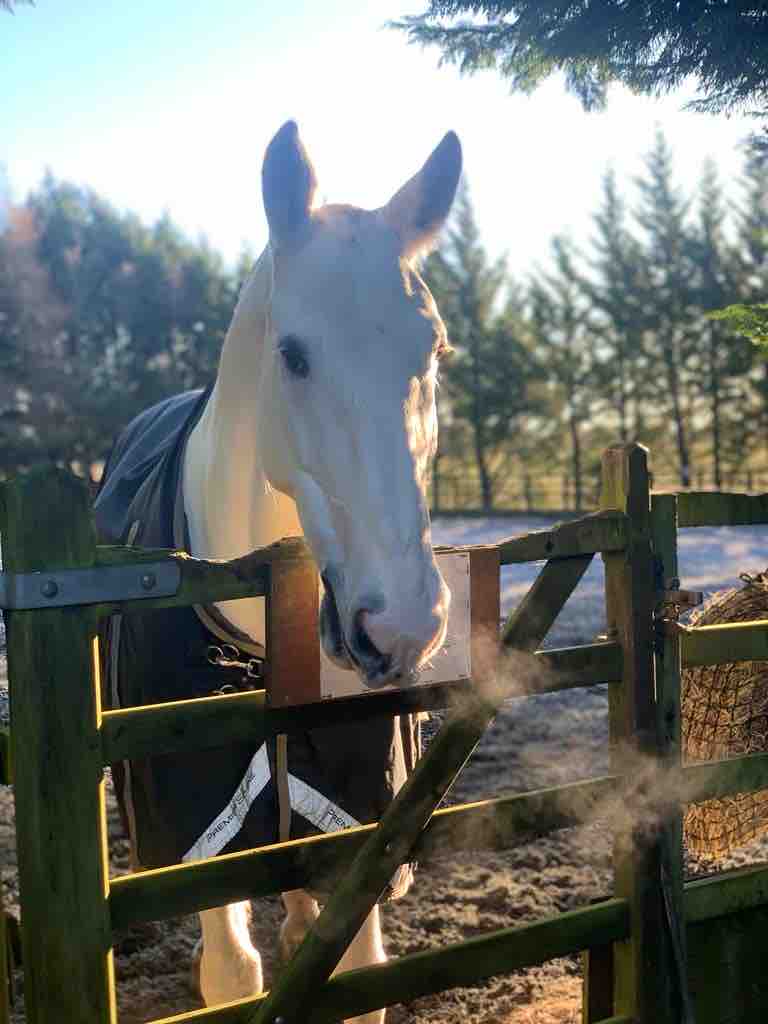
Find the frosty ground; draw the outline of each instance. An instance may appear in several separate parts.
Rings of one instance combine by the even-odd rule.
[[[388,952],[393,956],[435,947],[581,906],[612,891],[608,830],[599,822],[499,853],[458,855],[421,865],[416,884],[406,898],[383,909]],[[607,698],[605,685],[507,702],[448,797],[453,802],[528,790],[601,774],[607,771]],[[389,1010],[389,1024],[576,1024],[579,1019],[579,966],[576,958],[565,958],[465,989],[458,989]],[[133,1024],[200,1006],[188,982],[189,957],[199,931],[195,917],[150,926],[120,939],[116,960],[121,1022]],[[740,572],[753,574],[768,568],[768,527],[682,530],[679,539],[681,585],[708,592],[739,584]],[[597,557],[555,624],[544,646],[558,647],[590,642],[604,630],[602,561]],[[433,535],[435,544],[487,543],[552,525],[551,518],[516,517],[507,519],[448,519],[435,521]],[[0,860],[6,905],[18,908],[10,791],[0,788]],[[264,956],[268,984],[277,969],[274,940],[280,916],[278,899],[254,901],[254,939]],[[541,566],[513,566],[502,570],[502,601],[507,613],[526,591]],[[118,833],[114,802],[110,806],[112,870],[119,873],[128,870],[127,845]],[[728,861],[727,866],[768,859],[768,844],[760,839]],[[689,860],[693,872],[727,865],[707,865]],[[16,1005],[14,1023],[24,1020],[22,1006]]]

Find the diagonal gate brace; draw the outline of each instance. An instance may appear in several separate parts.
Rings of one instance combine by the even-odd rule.
[[[291,961],[285,967],[276,986],[247,1020],[252,1024],[304,1024],[310,1017],[315,994],[330,976],[400,864],[407,860],[412,848],[489,725],[507,694],[507,688],[500,682],[471,693],[450,714],[431,745],[382,818],[378,826],[361,849]],[[504,628],[502,643],[507,650],[535,651],[591,562],[592,555],[550,561],[545,565],[535,583]],[[315,1013],[311,1020],[321,1022]]]

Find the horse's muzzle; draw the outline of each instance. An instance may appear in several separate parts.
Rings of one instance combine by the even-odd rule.
[[[392,655],[378,650],[365,629],[365,619],[371,609],[361,608],[352,615],[349,632],[344,631],[334,588],[333,571],[326,571],[322,576],[325,591],[320,611],[320,634],[324,651],[331,660],[342,668],[356,669],[367,686],[375,689],[394,681],[403,682],[402,674],[394,663]]]

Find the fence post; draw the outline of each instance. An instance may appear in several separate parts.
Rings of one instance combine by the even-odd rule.
[[[631,937],[614,945],[614,1014],[627,1016],[642,1024],[678,1024],[671,984],[671,966],[662,941],[665,919],[661,878],[660,845],[654,820],[642,820],[643,809],[654,796],[658,749],[654,670],[654,612],[655,588],[650,518],[650,498],[647,450],[640,444],[613,446],[603,454],[601,508],[623,510],[629,518],[627,548],[621,552],[604,554],[606,581],[606,607],[608,628],[623,648],[622,685],[609,688],[610,753],[612,771],[624,776],[630,814],[614,826],[614,855],[615,895],[630,900],[632,927]]]
[[[111,1024],[115,1018],[109,909],[103,774],[99,738],[100,713],[95,616],[86,608],[68,607],[30,611],[14,611],[7,614],[9,679],[13,723],[11,733],[20,886],[23,911],[22,932],[27,1024],[49,1024],[56,1020],[76,1024]],[[86,487],[69,474],[49,468],[35,471],[3,486],[0,496],[0,530],[3,536],[4,570],[17,573],[92,566],[95,560],[95,541]]]
[[[674,989],[681,1024],[691,1024],[693,1015],[688,988],[687,951],[684,903],[683,824],[681,802],[671,793],[659,836],[661,865],[661,879],[668,925],[662,936],[663,953],[675,968]],[[680,772],[682,761],[681,652],[680,633],[659,629],[655,639],[656,701],[660,764],[672,779]],[[678,548],[678,514],[676,494],[654,494],[651,501],[651,525],[655,562],[656,586],[658,591],[679,589]],[[661,604],[656,609],[658,619],[663,621],[665,610]]]

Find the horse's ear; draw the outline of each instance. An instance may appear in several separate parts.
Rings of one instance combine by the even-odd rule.
[[[294,121],[287,121],[272,139],[266,151],[262,172],[262,189],[264,205],[272,243],[277,247],[300,239],[309,225],[309,214],[312,207],[317,186],[315,172],[298,134],[298,127]]]
[[[400,237],[404,254],[409,255],[430,245],[447,219],[457,189],[462,167],[462,151],[458,136],[453,132],[448,132],[430,156],[420,171],[401,188],[381,211],[384,220]]]

